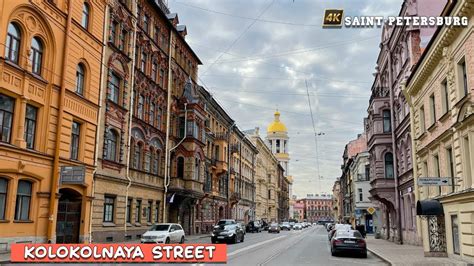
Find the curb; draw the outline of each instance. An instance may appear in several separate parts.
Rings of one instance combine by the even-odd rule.
[[[395,265],[392,263],[394,262],[392,262],[381,255],[373,250],[373,249],[367,247],[368,250],[377,257],[382,260],[389,264],[391,266]]]
[[[211,235],[201,235],[203,236],[196,237],[186,238],[185,236],[185,240],[188,241],[196,239],[199,239],[211,237]]]

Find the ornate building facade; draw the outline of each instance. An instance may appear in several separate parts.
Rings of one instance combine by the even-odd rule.
[[[443,16],[468,17],[469,27],[440,27],[435,34],[408,80],[404,92],[410,101],[411,127],[413,146],[413,162],[415,179],[423,177],[443,177],[449,180],[447,186],[415,186],[415,194],[417,198],[418,232],[423,240],[424,256],[447,256],[451,258],[460,259],[470,263],[474,262],[473,236],[474,230],[474,194],[473,190],[474,162],[474,50],[473,22],[474,13],[472,1],[455,1],[448,4],[443,12]],[[431,204],[431,213],[425,210]]]
[[[0,188],[4,201],[0,213],[0,245],[8,250],[12,243],[82,243],[90,241],[91,204],[93,197],[92,186],[96,148],[95,144],[100,106],[99,99],[104,17],[105,3],[98,1],[74,1],[56,0],[52,1],[0,1],[2,7],[0,19],[0,43],[4,44],[0,50],[0,123]]]

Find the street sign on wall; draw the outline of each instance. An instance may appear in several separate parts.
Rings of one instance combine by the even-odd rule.
[[[85,167],[83,166],[61,166],[60,169],[60,180],[62,184],[84,184],[85,182]]]
[[[372,207],[368,207],[370,208],[367,208],[367,212],[372,215],[374,212],[375,214],[376,209]]]
[[[418,180],[418,185],[423,186],[446,186],[451,185],[451,179],[453,178],[445,177],[419,177]]]

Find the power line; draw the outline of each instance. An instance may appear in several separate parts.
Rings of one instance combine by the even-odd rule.
[[[307,93],[307,95],[310,112],[313,130],[314,130],[314,135],[316,154],[316,164],[318,176],[317,181],[318,179],[318,190],[321,190],[319,180],[321,176],[320,173],[319,160],[318,147],[318,143],[317,139],[318,135],[315,124],[314,117],[312,110],[312,107],[310,97],[309,90],[306,79],[305,82]]]
[[[262,94],[281,95],[300,95],[306,97],[307,93],[295,93],[276,91],[255,90],[241,90],[235,89],[237,90],[232,90],[232,92],[238,92],[254,94]],[[369,97],[370,96],[365,96],[361,94],[356,95],[350,94],[342,94],[316,93],[316,94],[311,91],[310,91],[312,95],[314,95],[320,97],[332,97],[336,98],[347,97],[355,98],[368,99]],[[218,88],[213,86],[209,88],[218,89]]]
[[[255,20],[261,22],[279,24],[283,25],[300,26],[318,27],[322,27],[322,24],[307,24],[299,23],[284,21],[268,20],[266,19],[254,18],[238,15],[224,12],[205,8],[194,5],[191,5],[183,2],[175,1],[174,2],[176,3],[189,8],[192,8],[211,13],[219,14],[222,15],[232,17],[248,20]]]
[[[230,74],[228,75],[210,74],[204,75],[204,74],[200,76],[207,77],[227,78],[230,79],[255,79],[276,80],[309,80],[314,80],[329,81],[345,83],[372,83],[368,81],[347,80],[341,80],[322,78],[292,78],[272,77],[246,76],[234,75]]]
[[[260,18],[270,7],[274,4],[275,0],[271,0],[273,1],[263,9],[257,17],[257,18],[252,21],[247,27],[228,47],[225,52],[228,52],[244,35],[257,21],[256,19]],[[204,74],[212,68],[212,66],[216,64],[224,54],[225,53],[221,53],[216,59],[216,60],[209,65],[209,67],[201,74]]]

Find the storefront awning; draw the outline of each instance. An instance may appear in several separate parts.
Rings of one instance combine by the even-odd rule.
[[[429,199],[431,200],[422,200],[417,202],[416,213],[418,215],[431,215],[435,216],[444,215],[443,207],[441,203],[437,200]]]

